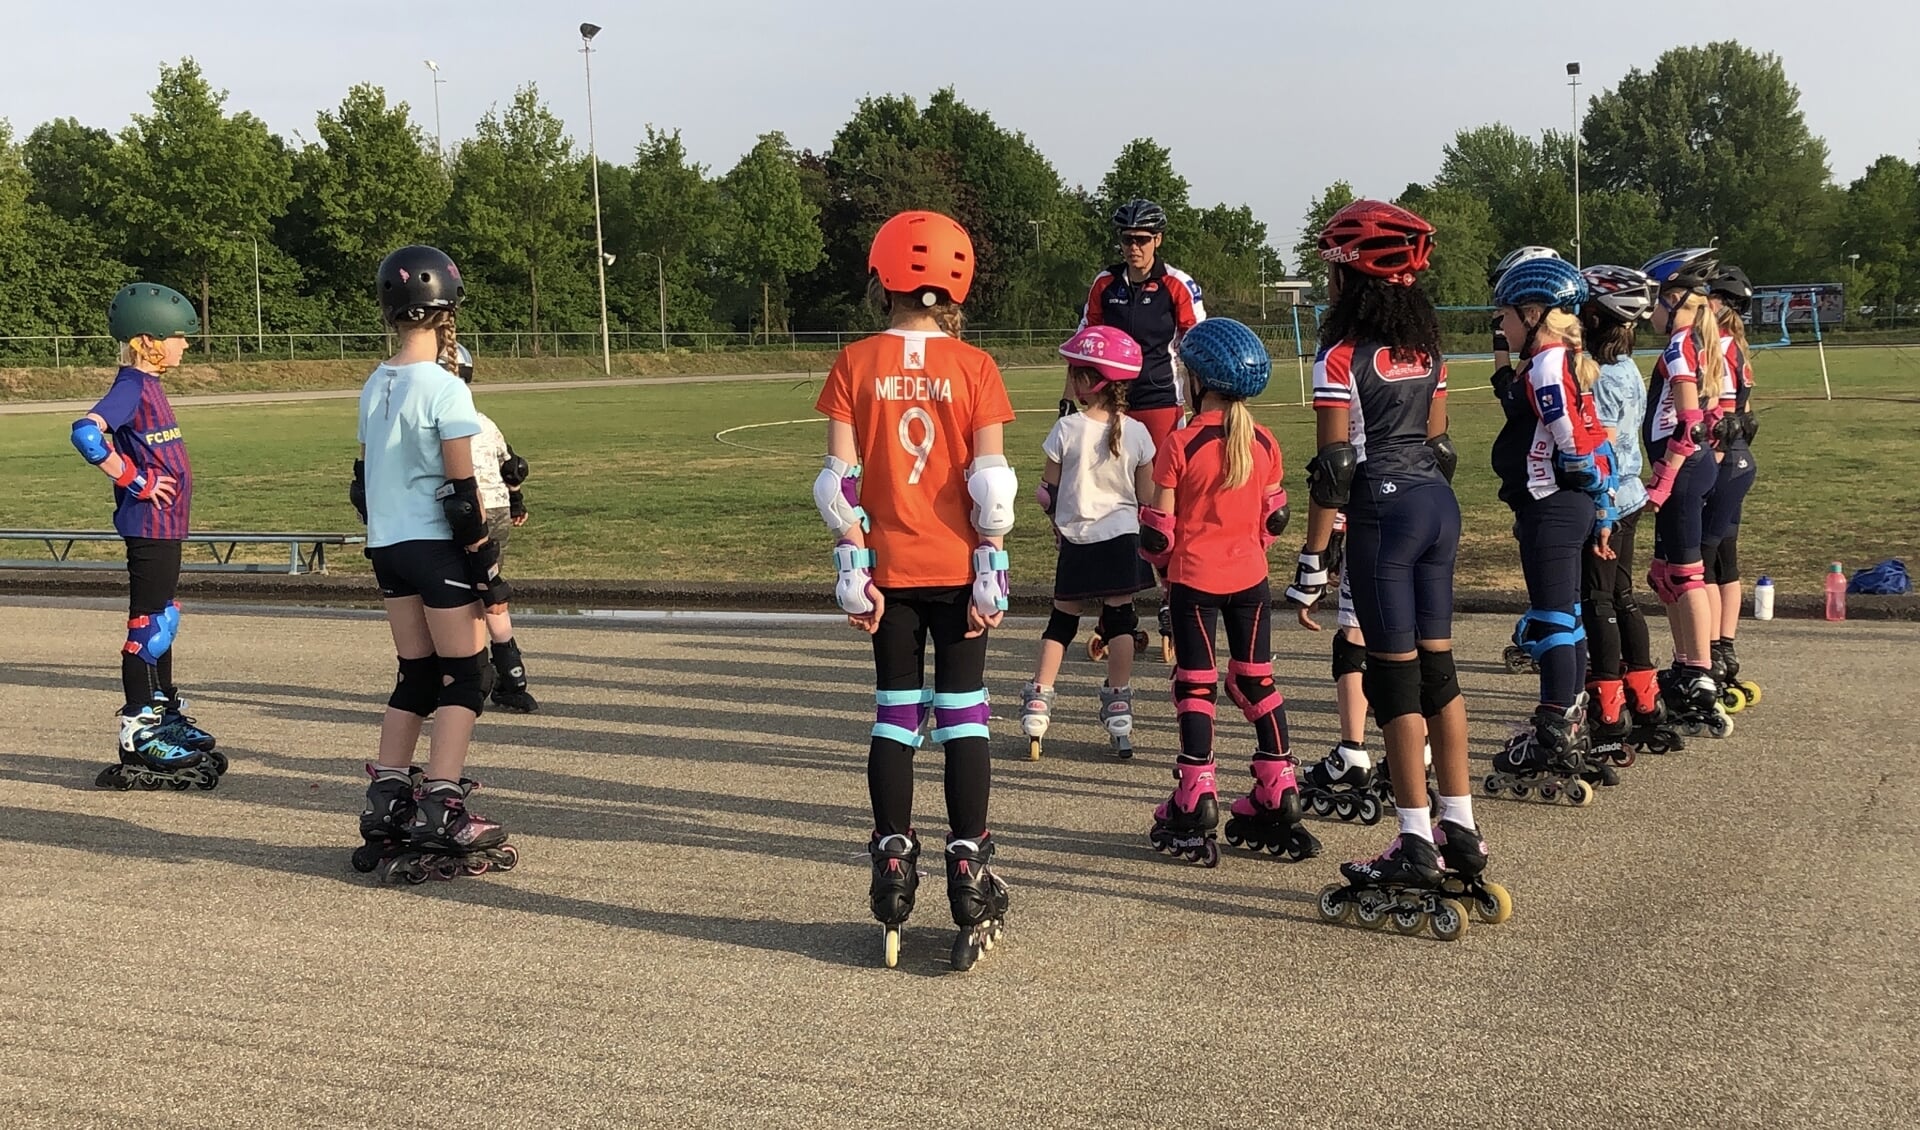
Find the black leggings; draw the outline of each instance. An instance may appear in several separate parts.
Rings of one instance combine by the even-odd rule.
[[[142,538],[125,538],[129,590],[128,618],[155,614],[168,607],[176,598],[184,545],[183,541]],[[173,677],[174,648],[170,647],[151,666],[139,656],[122,650],[121,671],[126,705],[137,707],[148,705],[159,693],[171,698],[177,693]]]
[[[1564,707],[1574,704],[1582,690],[1587,661],[1585,631],[1579,620],[1584,551],[1594,520],[1594,504],[1584,492],[1560,490],[1544,498],[1528,501],[1517,510],[1515,527],[1530,606],[1521,631],[1521,646],[1528,646],[1540,669],[1540,703]]]
[[[1215,631],[1223,613],[1229,650],[1229,696],[1257,730],[1256,756],[1276,757],[1287,753],[1290,745],[1285,705],[1273,679],[1270,643],[1271,600],[1269,582],[1265,580],[1234,594],[1213,594],[1178,583],[1171,585],[1169,595],[1175,651],[1174,696],[1179,728],[1181,758],[1192,763],[1213,760],[1217,674],[1215,667]]]
[[[967,639],[969,588],[883,590],[885,609],[872,640],[878,703],[868,762],[868,782],[876,832],[882,836],[907,833],[912,828],[913,760],[921,725],[930,712],[935,718],[934,738],[945,746],[945,791],[950,829],[955,838],[976,839],[986,834],[990,787],[990,762],[985,684],[987,632]],[[932,692],[924,691],[925,646],[930,635],[934,646],[935,681]]]
[[[1592,553],[1592,542],[1583,557],[1583,612],[1589,647],[1589,673],[1596,681],[1619,681],[1625,670],[1653,669],[1648,628],[1634,591],[1634,544],[1638,520],[1647,511],[1644,507],[1618,518],[1610,542],[1617,557],[1605,561]]]

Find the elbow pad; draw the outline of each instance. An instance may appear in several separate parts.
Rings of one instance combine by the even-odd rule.
[[[1155,567],[1163,570],[1170,564],[1175,542],[1175,517],[1168,512],[1149,506],[1141,506],[1139,510],[1141,557]]]
[[[1457,453],[1448,433],[1444,432],[1439,435],[1427,438],[1426,444],[1434,453],[1439,468],[1445,479],[1452,483],[1457,465]]]
[[[500,464],[500,472],[503,483],[510,488],[522,485],[528,477],[529,469],[527,461],[512,450],[509,445],[507,458]]]
[[[112,453],[112,449],[98,424],[90,418],[83,418],[74,422],[72,426],[71,441],[74,447],[90,465],[98,466],[106,461]]]
[[[458,480],[449,479],[436,492],[436,498],[441,504],[456,544],[464,547],[483,541],[487,535],[483,506],[479,497],[476,478],[471,476]]]
[[[843,537],[857,525],[864,531],[870,528],[866,512],[858,504],[858,497],[860,469],[828,454],[812,489],[817,508],[829,530],[838,537]]]
[[[1737,413],[1715,413],[1710,423],[1710,433],[1714,442],[1723,448],[1744,438],[1744,430]]]
[[[1290,519],[1290,512],[1287,491],[1282,487],[1266,495],[1264,499],[1263,531],[1261,537],[1262,550],[1267,548],[1285,531]]]
[[[973,503],[972,524],[979,533],[987,537],[1003,536],[1013,528],[1015,519],[1014,511],[1018,490],[1017,476],[1003,455],[983,455],[975,458],[967,476],[968,493]]]
[[[1312,503],[1327,509],[1340,509],[1348,504],[1351,484],[1357,465],[1357,452],[1351,443],[1335,442],[1324,446],[1307,464],[1307,477]]]
[[[1676,428],[1668,442],[1668,449],[1684,458],[1690,456],[1699,449],[1700,440],[1704,438],[1702,428],[1705,414],[1699,409],[1678,411]]]
[[[1739,420],[1744,441],[1750,444],[1757,434],[1759,421],[1756,414],[1744,410],[1736,414]]]

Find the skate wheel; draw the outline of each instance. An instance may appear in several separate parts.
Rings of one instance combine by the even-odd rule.
[[[1150,644],[1149,637],[1144,630],[1134,632],[1132,637],[1134,649],[1135,657],[1146,653]]]
[[[1042,739],[1036,737],[1029,739],[1029,761],[1040,761],[1042,749]]]
[[[1567,785],[1565,792],[1568,803],[1577,807],[1585,807],[1591,804],[1594,796],[1594,789],[1585,780],[1571,780]],[[1542,796],[1545,797],[1545,789]]]
[[[1539,786],[1539,797],[1544,801],[1552,802],[1559,796],[1560,790],[1558,786],[1548,784]],[[1568,792],[1570,797],[1572,792],[1571,784],[1584,784],[1584,782],[1570,782]]]
[[[217,776],[225,774],[231,765],[226,755],[210,749],[204,752],[204,756],[213,773]]]
[[[1353,903],[1343,895],[1347,888],[1341,884],[1335,883],[1323,887],[1318,896],[1318,910],[1323,920],[1334,923],[1343,923],[1349,920],[1353,913]]]
[[[968,931],[962,931],[955,939],[950,954],[950,966],[957,972],[965,972],[971,969],[980,957],[982,952]]]
[[[1745,708],[1746,702],[1744,696],[1734,687],[1730,686],[1725,688],[1720,692],[1719,701],[1721,708],[1728,714],[1737,713]]]
[[[1483,788],[1486,794],[1490,797],[1496,797],[1500,796],[1502,791],[1498,777],[1490,775],[1483,780]]]
[[[1369,794],[1362,797],[1357,807],[1357,815],[1362,824],[1366,826],[1373,826],[1381,820],[1383,815],[1383,807],[1380,801],[1374,795]]]
[[[1746,697],[1748,706],[1758,705],[1761,700],[1762,694],[1761,689],[1758,684],[1751,682],[1742,682],[1737,684]]]
[[[1098,636],[1089,636],[1086,649],[1088,657],[1091,661],[1098,662],[1105,660],[1107,650],[1104,640]]]
[[[1238,848],[1247,846],[1247,840],[1230,821],[1228,829],[1223,835],[1230,846]]]
[[[1334,802],[1334,810],[1340,820],[1345,821],[1351,821],[1357,817],[1357,808],[1352,796],[1341,796]]]
[[[1617,768],[1631,768],[1636,762],[1636,753],[1633,749],[1623,746],[1621,750],[1611,755],[1612,762]]]
[[[1475,909],[1482,922],[1495,925],[1506,922],[1511,916],[1513,907],[1510,893],[1503,885],[1496,883],[1484,883],[1480,897],[1475,900]]]
[[[1450,898],[1436,899],[1432,912],[1426,916],[1433,936],[1440,941],[1452,942],[1457,940],[1467,932],[1468,920],[1465,909],[1457,900]]]
[[[1196,850],[1191,859],[1205,869],[1212,869],[1217,868],[1220,858],[1219,848],[1216,842],[1210,840],[1205,842],[1204,846]]]
[[[1324,818],[1329,816],[1334,810],[1334,804],[1331,798],[1316,793],[1309,802],[1309,806],[1316,816]]]
[[[196,785],[196,779],[185,777],[175,777],[165,782],[166,786],[173,791],[184,792]],[[203,784],[202,788],[211,787]]]
[[[1381,930],[1387,928],[1390,916],[1389,911],[1390,903],[1377,901],[1381,896],[1376,892],[1362,893],[1354,902],[1354,921],[1359,925],[1368,929]]]
[[[462,872],[469,876],[478,876],[486,874],[493,866],[490,860],[483,858],[468,860],[461,867]]]
[[[1716,712],[1707,722],[1705,728],[1708,734],[1715,739],[1723,739],[1731,736],[1734,730],[1734,725],[1732,719],[1724,714]]]
[[[892,969],[897,967],[900,950],[900,929],[896,927],[883,927],[883,958],[886,968]]]
[[[1174,664],[1174,645],[1171,637],[1163,637],[1162,641],[1162,652],[1163,662],[1169,665]]]
[[[1397,933],[1404,936],[1418,935],[1427,924],[1428,916],[1419,906],[1407,907],[1402,906],[1394,908],[1388,916],[1392,929]]]
[[[1519,674],[1525,671],[1531,662],[1526,652],[1516,646],[1510,645],[1503,650],[1502,659],[1509,674]]]
[[[400,875],[409,885],[419,885],[426,882],[430,874],[429,869],[422,863],[418,861],[412,861],[397,870]]]
[[[163,782],[157,777],[142,774],[137,780],[137,788],[143,791],[159,791],[163,786]]]
[[[511,871],[517,866],[518,856],[517,848],[511,844],[502,844],[496,849],[496,853],[492,860],[494,868],[502,872]]]
[[[1323,849],[1321,842],[1313,835],[1302,828],[1297,826],[1292,829],[1286,849],[1290,859],[1296,863],[1318,856]]]
[[[1133,756],[1133,750],[1129,740],[1122,739],[1116,743],[1113,751],[1117,760],[1130,760]]]

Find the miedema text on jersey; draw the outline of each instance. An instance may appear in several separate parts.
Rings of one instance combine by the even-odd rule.
[[[875,555],[874,583],[883,589],[969,586],[973,581],[972,552],[980,540],[972,525],[966,470],[974,458],[973,441],[976,430],[1015,419],[1000,372],[989,354],[942,333],[890,330],[851,344],[838,355],[815,406],[824,416],[853,425],[860,464],[859,503],[871,522],[865,541]]]

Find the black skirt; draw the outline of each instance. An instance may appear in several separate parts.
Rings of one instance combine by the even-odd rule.
[[[1054,586],[1054,599],[1061,601],[1079,601],[1130,595],[1158,587],[1152,568],[1139,554],[1138,534],[1128,534],[1100,542],[1083,544],[1065,540],[1060,541]]]

